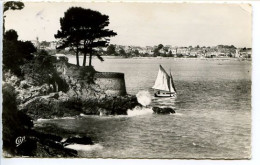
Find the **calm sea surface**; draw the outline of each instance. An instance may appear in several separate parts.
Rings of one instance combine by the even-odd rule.
[[[128,116],[105,117],[101,116],[83,116],[72,119],[43,120],[36,123],[37,127],[50,127],[52,131],[60,131],[63,136],[80,135],[90,136],[96,144],[91,147],[73,146],[80,148],[79,154],[83,157],[137,158],[212,158],[216,159],[223,158],[234,159],[238,158],[242,159],[249,158],[251,153],[251,72],[251,61],[240,61],[233,59],[226,60],[208,59],[179,59],[169,58],[117,59],[107,57],[104,62],[100,62],[96,59],[93,60],[93,64],[96,70],[100,71],[119,72],[125,73],[126,88],[128,93],[135,95],[140,91],[147,91],[151,94],[152,100],[151,106],[162,106],[173,107],[177,113],[173,115],[160,115],[152,114],[151,108],[145,108],[141,111],[135,110]],[[171,70],[178,94],[177,98],[168,99],[162,98],[158,99],[153,97],[153,92],[152,87],[156,78],[159,67],[160,63],[167,71]],[[74,56],[69,61],[75,63]]]

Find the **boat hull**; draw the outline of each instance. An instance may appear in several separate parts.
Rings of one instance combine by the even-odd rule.
[[[169,92],[159,91],[153,94],[155,95],[153,96],[158,97],[172,97],[176,96],[176,93],[174,92]]]

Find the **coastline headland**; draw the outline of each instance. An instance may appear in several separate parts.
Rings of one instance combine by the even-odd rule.
[[[7,70],[3,72],[3,139],[5,146],[5,156],[17,155],[36,157],[57,157],[58,154],[62,157],[77,157],[77,151],[70,149],[65,149],[66,145],[73,144],[77,144],[92,145],[93,143],[89,137],[64,137],[60,134],[63,130],[60,128],[52,128],[55,132],[51,131],[47,128],[42,128],[42,130],[35,130],[33,120],[44,119],[52,119],[68,117],[78,117],[84,115],[128,115],[127,111],[142,107],[136,96],[128,95],[126,91],[125,81],[123,73],[109,72],[98,72],[92,67],[87,66],[83,67],[68,63],[68,58],[64,56],[57,57],[55,56],[36,56],[33,60],[21,66],[22,76],[16,76]],[[19,137],[23,137],[27,140],[20,147],[16,147],[14,141]],[[157,113],[165,110],[159,109]],[[69,140],[62,141],[64,138]],[[12,134],[9,132],[15,132]]]
[[[49,157],[77,157],[77,151],[70,149],[65,149],[66,145],[73,144],[77,144],[92,145],[93,143],[89,137],[60,137],[59,131],[55,132],[51,132],[48,130],[34,130],[34,121],[38,119],[52,119],[66,117],[75,117],[83,115],[127,115],[127,111],[135,108],[136,106],[141,107],[142,105],[138,103],[136,96],[126,94],[124,73],[98,72],[92,67],[81,67],[68,63],[68,57],[63,57],[47,56],[45,57],[35,57],[35,59],[23,65],[21,68],[23,76],[17,76],[8,71],[3,72],[3,108],[3,123],[4,127],[3,134],[4,148],[6,152],[3,154],[7,157],[14,156]],[[20,137],[27,139],[17,148],[14,142]],[[63,142],[63,138],[68,139]],[[61,128],[54,128],[58,130]],[[45,63],[43,66],[43,60]]]
[[[46,88],[45,93],[37,92],[27,97],[30,98],[19,97],[20,104],[19,109],[27,114],[34,119],[45,118],[49,119],[52,118],[68,117],[75,116],[82,114],[87,115],[126,115],[128,109],[132,109],[136,106],[141,106],[138,102],[136,96],[128,95],[126,92],[124,73],[98,72],[92,67],[86,66],[87,67],[78,66],[68,63],[68,58],[64,56],[62,57],[52,57],[52,61],[55,69],[53,75],[51,75],[48,82],[43,84]],[[26,89],[20,89],[21,93],[31,93]],[[31,86],[29,89],[37,87]],[[27,82],[26,84],[32,84]],[[42,87],[37,88],[41,89]]]

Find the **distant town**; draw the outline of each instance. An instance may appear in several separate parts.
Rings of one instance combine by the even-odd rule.
[[[96,49],[96,53],[98,53],[103,56],[119,56],[127,58],[136,57],[155,57],[159,56],[164,57],[189,58],[251,58],[252,53],[252,49],[244,47],[242,48],[238,48],[232,45],[203,46],[197,45],[198,46],[178,47],[180,46],[165,45],[159,44],[155,46],[147,46],[143,47],[139,46],[133,46],[121,45],[111,44],[104,48],[100,48]],[[60,49],[59,51],[59,43],[55,41],[48,42],[46,41],[40,41],[37,39],[31,41],[37,49],[43,49],[49,52],[49,54],[69,54],[73,55],[74,53],[70,48]]]

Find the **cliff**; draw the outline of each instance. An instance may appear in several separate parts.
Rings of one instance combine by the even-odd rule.
[[[127,95],[125,88],[124,74],[120,73],[104,73],[95,71],[93,67],[79,67],[68,63],[68,59],[65,57],[58,58],[50,56],[38,56],[21,67],[23,76],[19,77],[7,71],[3,72],[3,138],[3,152],[5,157],[21,156],[40,157],[77,157],[77,151],[65,148],[65,146],[73,143],[80,144],[85,144],[92,145],[93,143],[89,137],[65,137],[61,137],[60,132],[65,131],[60,128],[55,128],[58,134],[47,129],[39,130],[34,130],[33,124],[32,120],[43,118],[49,119],[54,118],[76,116],[83,114],[88,115],[126,115],[128,109],[132,109],[136,106],[140,106],[135,96]],[[25,137],[18,147],[15,141],[18,137]],[[64,138],[68,139],[63,141]]]
[[[9,73],[4,73],[4,81],[13,85],[17,93],[17,99],[18,109],[25,113],[34,119],[45,118],[51,118],[75,116],[82,114],[89,115],[126,115],[128,109],[132,109],[136,106],[140,106],[135,96],[127,95],[126,93],[124,75],[123,73],[98,72],[92,67],[81,67],[68,63],[68,59],[65,56],[59,57],[47,56],[49,57],[39,57],[29,63],[25,64],[22,68],[23,78],[19,78]]]
[[[17,109],[16,102],[16,95],[15,88],[10,85],[11,84],[4,83],[2,88],[3,96],[3,109],[2,118],[3,130],[2,134],[3,138],[2,137],[3,143],[3,156],[7,157],[20,156],[43,157],[77,157],[77,151],[69,149],[64,148],[63,144],[61,142],[62,138],[56,135],[48,134],[40,132],[33,130],[33,123],[29,117]],[[20,141],[16,140],[20,137]]]

